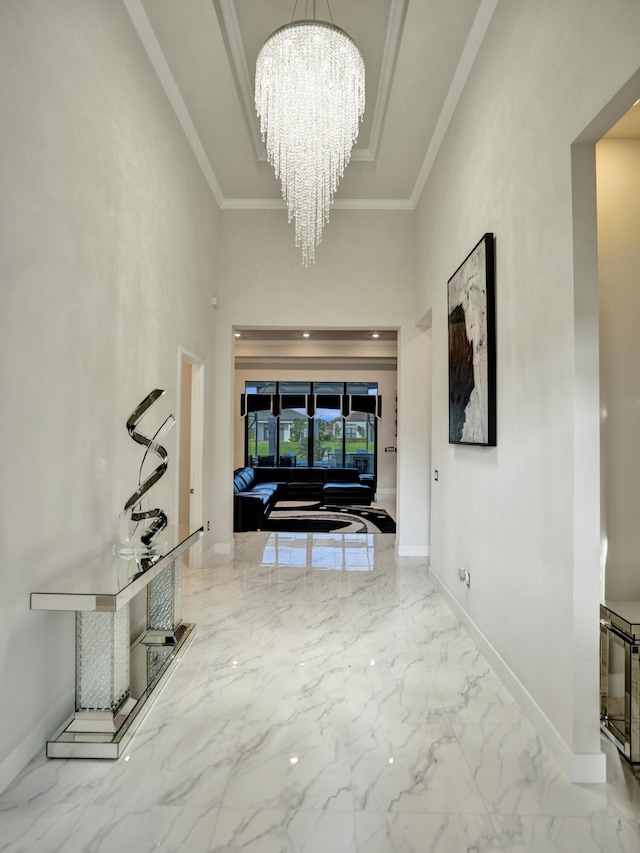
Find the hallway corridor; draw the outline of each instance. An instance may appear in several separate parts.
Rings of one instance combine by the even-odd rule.
[[[250,533],[237,536],[235,556],[206,569],[185,571],[184,618],[197,624],[197,636],[132,741],[127,755],[116,762],[47,760],[42,752],[0,798],[0,851],[39,853],[237,853],[454,853],[496,851],[507,853],[638,853],[640,849],[640,787],[627,765],[608,747],[611,783],[600,786],[576,786],[566,780],[516,705],[428,579],[424,559],[395,557],[393,535]]]

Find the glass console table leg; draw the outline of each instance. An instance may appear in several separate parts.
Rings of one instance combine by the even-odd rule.
[[[114,612],[80,611],[76,612],[76,696],[73,729],[77,731],[94,732],[116,731],[130,710],[128,700],[130,692],[130,609],[128,604]]]
[[[145,644],[174,644],[177,640],[177,635],[182,623],[182,558],[178,558],[167,566],[158,576],[151,581],[148,587],[147,614],[147,632],[144,640]]]

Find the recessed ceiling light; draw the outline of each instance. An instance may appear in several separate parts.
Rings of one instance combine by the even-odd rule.
[[[306,333],[306,332],[301,335],[305,338],[309,338],[310,337],[310,333]]]
[[[241,337],[241,333],[237,332],[236,331],[235,336],[236,338],[240,338]]]
[[[378,333],[374,333],[370,336],[375,339],[376,339],[380,337],[380,334]]]

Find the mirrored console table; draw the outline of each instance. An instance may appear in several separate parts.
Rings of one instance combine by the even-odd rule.
[[[31,609],[72,611],[76,612],[76,655],[75,712],[47,743],[47,756],[51,758],[102,758],[117,759],[123,752],[154,698],[194,636],[194,624],[182,622],[182,556],[203,534],[203,527],[191,532],[186,527],[166,527],[158,536],[162,543],[152,556],[118,556],[111,554],[97,556],[52,581],[45,589],[31,594]],[[130,605],[134,597],[143,591],[147,593],[146,627],[132,644],[130,622]]]
[[[600,678],[601,710],[600,714],[601,728],[630,762],[640,764],[640,602],[606,601],[600,606],[600,639],[601,657]]]

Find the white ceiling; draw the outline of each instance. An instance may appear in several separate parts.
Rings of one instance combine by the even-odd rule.
[[[374,208],[412,208],[416,203],[498,0],[329,0],[334,23],[349,33],[361,50],[366,66],[366,109],[360,135],[349,166],[336,194],[336,206]],[[258,208],[282,206],[279,183],[266,159],[253,104],[253,83],[256,55],[269,34],[291,20],[295,0],[123,0],[184,129],[217,200],[222,208]],[[326,0],[316,0],[317,18],[329,20]],[[305,17],[308,0],[298,0],[295,18]]]
[[[335,207],[412,209],[417,203],[498,0],[329,0],[333,22],[350,34],[362,52],[366,68],[366,108],[360,134],[348,168],[335,197]],[[226,209],[283,207],[280,186],[267,159],[253,102],[253,84],[257,52],[271,33],[293,18],[294,0],[123,0],[220,208]],[[370,338],[372,330],[314,331],[315,344],[360,343],[365,339],[375,350],[395,340],[395,333],[387,333],[377,341]],[[303,330],[243,330],[238,346],[273,344],[284,345],[300,338]],[[640,103],[606,135],[613,137],[640,137]],[[295,19],[312,16],[313,0],[295,2]],[[327,0],[315,0],[318,19],[330,20]]]
[[[237,343],[256,343],[275,342],[279,344],[290,343],[298,343],[306,341],[310,343],[340,343],[346,341],[356,341],[360,343],[366,343],[395,344],[397,340],[397,330],[392,330],[334,329],[329,330],[310,328],[310,330],[292,329],[268,329],[242,328],[236,330],[236,337]]]
[[[236,328],[235,349],[235,367],[254,368],[258,367],[307,369],[313,367],[360,367],[366,364],[369,369],[397,369],[397,331],[393,329],[319,329],[311,327],[307,329]]]

